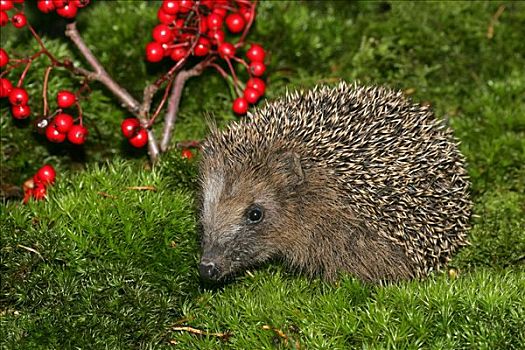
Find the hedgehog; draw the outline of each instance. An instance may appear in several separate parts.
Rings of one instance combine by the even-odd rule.
[[[200,218],[202,254],[198,269],[203,280],[215,282],[224,281],[250,268],[272,261],[277,261],[302,274],[334,281],[344,272],[366,282],[379,283],[421,278],[444,267],[454,253],[467,244],[471,206],[465,160],[451,129],[434,115],[429,106],[414,104],[400,92],[384,87],[342,83],[334,87],[318,86],[309,91],[298,91],[268,103],[245,118],[221,130],[212,125],[209,134],[202,144],[202,157],[199,165],[200,191]]]

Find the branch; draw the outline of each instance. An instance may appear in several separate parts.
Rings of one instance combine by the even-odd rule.
[[[94,72],[84,71],[84,75],[89,79],[99,81],[104,85],[121,101],[123,106],[127,109],[134,115],[138,116],[143,126],[146,126],[148,122],[147,115],[147,111],[141,111],[141,104],[135,99],[123,88],[113,80],[87,46],[81,37],[76,27],[76,23],[74,22],[67,25],[65,34],[70,38],[94,70]],[[152,164],[157,161],[159,154],[159,150],[158,145],[152,130],[148,129],[148,151]]]
[[[200,75],[206,67],[210,64],[211,60],[205,60],[188,70],[183,70],[178,73],[175,79],[170,97],[168,102],[168,106],[165,119],[160,148],[162,152],[165,152],[168,148],[170,142],[178,112],[183,88],[187,80],[192,77]]]
[[[71,39],[85,58],[95,71],[88,75],[89,79],[98,81],[105,85],[123,104],[124,107],[128,109],[131,113],[135,114],[139,111],[140,105],[129,93],[112,79],[84,42],[79,33],[76,27],[76,21],[67,25],[65,34]]]

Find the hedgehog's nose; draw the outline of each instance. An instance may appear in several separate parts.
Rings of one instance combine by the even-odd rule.
[[[200,264],[199,265],[199,272],[202,279],[209,280],[217,280],[219,275],[219,270],[215,263],[207,260],[201,260]]]

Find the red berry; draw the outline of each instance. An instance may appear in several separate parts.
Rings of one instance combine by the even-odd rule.
[[[223,58],[230,58],[234,56],[235,54],[235,48],[233,44],[226,42],[221,44],[220,44],[218,48],[219,55]]]
[[[43,166],[35,173],[34,180],[36,183],[40,183],[44,185],[53,184],[55,180],[56,176],[56,171],[51,165],[47,164]]]
[[[122,133],[126,138],[130,138],[134,136],[139,128],[140,128],[140,123],[138,119],[136,118],[126,118],[121,124],[121,129]]]
[[[180,18],[176,20],[175,19],[174,28],[175,30],[184,28],[185,26],[185,20],[181,18]]]
[[[41,12],[45,13],[49,13],[55,10],[55,6],[52,0],[38,0],[37,3],[37,7]]]
[[[214,30],[212,30],[208,31],[208,36],[215,45],[218,45],[224,42],[225,36],[224,32],[222,30],[218,29]]]
[[[182,59],[187,55],[188,49],[184,47],[175,47],[171,53],[171,55],[170,56],[173,61],[178,61]]]
[[[76,17],[78,11],[78,7],[72,2],[70,2],[61,8],[57,8],[56,13],[63,17],[71,19]]]
[[[260,97],[260,93],[255,89],[250,87],[247,87],[244,91],[244,97],[248,103],[253,104],[254,104],[258,101]]]
[[[9,61],[9,57],[6,51],[2,48],[0,48],[0,67],[3,67],[7,65]]]
[[[140,148],[144,147],[147,144],[148,140],[148,135],[146,129],[142,128],[140,128],[136,134],[128,140],[133,147]]]
[[[57,97],[57,105],[61,108],[68,108],[74,105],[76,101],[76,95],[71,92],[67,90],[62,90],[58,92]]]
[[[161,44],[164,52],[164,57],[170,56],[173,49],[172,49],[168,43],[163,43]]]
[[[82,8],[88,6],[90,2],[90,0],[72,0],[74,5],[75,5],[79,8]]]
[[[266,69],[266,66],[261,62],[252,62],[249,66],[249,70],[252,75],[258,77],[263,75]]]
[[[261,46],[256,44],[252,44],[246,54],[247,58],[252,62],[264,62],[265,55],[265,51],[264,50]]]
[[[239,115],[243,115],[247,113],[249,104],[248,105],[248,101],[243,97],[238,97],[240,98],[235,99],[232,106],[232,110],[235,111],[233,112]]]
[[[175,21],[176,17],[175,15],[171,15],[167,13],[163,10],[163,7],[160,7],[157,13],[157,18],[159,21],[160,22],[164,24],[169,24]]]
[[[158,24],[152,31],[152,36],[155,41],[159,43],[167,43],[173,40],[172,32],[169,26],[165,24]]]
[[[12,89],[9,95],[9,102],[13,105],[26,105],[28,102],[29,98],[27,93],[25,89],[16,87]]]
[[[56,129],[61,133],[67,133],[72,127],[74,123],[74,120],[72,116],[68,114],[62,113],[59,114],[54,117],[53,121],[53,125],[54,123]]]
[[[247,7],[241,7],[239,10],[239,12],[243,17],[246,23],[249,23],[252,17],[252,15],[255,16],[255,12],[252,13],[252,12],[251,8]]]
[[[211,13],[207,18],[207,22],[208,26],[211,30],[218,29],[222,26],[223,20],[223,16],[221,16],[215,13]]]
[[[210,41],[204,37],[200,37],[194,49],[194,55],[197,56],[202,57],[200,56],[205,56],[209,53],[210,49]]]
[[[147,44],[146,49],[146,59],[150,62],[158,62],[162,60],[164,56],[164,50],[161,44],[156,42],[151,42]]]
[[[249,87],[254,89],[258,91],[261,96],[265,93],[265,89],[266,87],[265,82],[261,79],[254,77],[248,80],[246,84],[246,87]]]
[[[207,7],[209,9],[213,9],[214,5],[214,0],[201,0],[200,4],[203,6]]]
[[[31,112],[30,107],[27,105],[13,105],[11,109],[13,117],[16,119],[25,119],[29,117]]]
[[[57,130],[55,125],[51,124],[46,128],[45,133],[46,137],[50,142],[57,143],[62,143],[66,139],[66,135],[65,133],[61,133]]]
[[[162,5],[161,7],[163,11],[167,14],[172,15],[176,15],[179,11],[179,3],[178,1],[174,1],[164,0]]]
[[[242,31],[244,29],[245,25],[245,21],[243,17],[243,16],[238,13],[232,13],[226,17],[226,25],[231,33],[238,33]]]
[[[0,98],[3,98],[8,97],[13,88],[13,87],[10,81],[9,80],[4,78],[0,78]]]
[[[62,8],[70,1],[68,0],[53,0],[54,7],[55,6],[58,10],[58,8]]]
[[[181,33],[178,39],[178,42],[181,43],[192,43],[195,37],[195,35],[190,33]]]
[[[46,191],[47,193],[45,186],[42,184],[37,183],[35,187],[32,190],[32,196],[37,200],[41,200],[45,198],[46,196]]]
[[[26,204],[28,203],[31,198],[33,192],[31,188],[27,188],[24,192],[23,203]]]
[[[0,0],[0,10],[3,11],[7,11],[13,8],[13,1],[11,0]]]
[[[191,0],[179,0],[179,12],[184,13],[186,13],[190,11],[193,7],[193,1]]]
[[[208,28],[207,22],[205,17],[201,17],[199,23],[199,33],[204,34],[207,32]]]
[[[213,9],[212,13],[217,15],[223,18],[227,13],[227,9],[223,7],[219,7],[217,6]],[[225,5],[227,6],[227,4],[222,4]]]
[[[13,15],[11,19],[12,22],[14,27],[16,28],[20,28],[24,27],[27,23],[27,19],[24,13],[18,13],[14,15]]]
[[[72,143],[78,145],[84,144],[87,136],[88,135],[88,131],[84,126],[80,125],[73,125],[67,134],[67,139]]]
[[[5,26],[9,21],[9,17],[7,13],[3,11],[0,11],[0,26]]]
[[[183,149],[181,152],[181,154],[182,158],[191,159],[193,156],[193,154],[190,149]]]

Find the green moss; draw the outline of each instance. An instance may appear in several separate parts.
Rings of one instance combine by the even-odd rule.
[[[279,264],[267,265],[218,288],[201,285],[197,275],[198,241],[195,206],[197,171],[195,161],[182,160],[176,152],[164,156],[160,166],[149,170],[144,153],[130,152],[119,134],[118,125],[126,114],[105,90],[95,86],[90,98],[82,103],[88,121],[95,125],[90,141],[82,148],[52,146],[10,118],[6,101],[0,101],[2,150],[2,184],[19,184],[47,161],[58,166],[57,184],[50,189],[48,201],[23,204],[13,201],[2,203],[0,221],[0,345],[10,349],[59,348],[172,348],[171,339],[182,349],[207,349],[296,348],[295,342],[308,349],[380,348],[518,349],[524,343],[525,291],[525,95],[524,65],[525,5],[510,2],[494,26],[494,38],[485,36],[491,19],[500,4],[488,2],[305,2],[261,1],[253,40],[267,47],[269,66],[267,98],[274,98],[289,89],[342,79],[388,85],[412,92],[415,101],[432,103],[437,115],[447,120],[453,127],[469,164],[475,206],[469,245],[450,262],[460,272],[456,279],[440,273],[427,279],[383,287],[368,286],[345,275],[336,286],[285,271]],[[145,81],[152,81],[161,70],[143,62],[143,45],[148,41],[157,5],[134,2],[96,2],[79,14],[79,27],[87,41],[115,77],[139,98]],[[175,136],[177,140],[201,138],[206,134],[205,115],[212,114],[221,127],[234,118],[230,110],[231,97],[226,84],[212,71],[190,80],[184,93]],[[42,27],[47,43],[57,55],[72,57],[79,65],[83,62],[61,34],[64,21],[34,13],[30,17]],[[22,54],[34,46],[26,32],[14,30],[2,27],[2,48]],[[176,322],[212,332],[230,331],[229,341],[170,330]],[[33,96],[40,96],[40,83],[46,60],[33,66],[25,83]],[[50,93],[75,85],[59,69],[50,82]],[[263,329],[264,324],[287,333],[287,342],[274,331]],[[42,110],[38,97],[31,100],[33,110]]]

